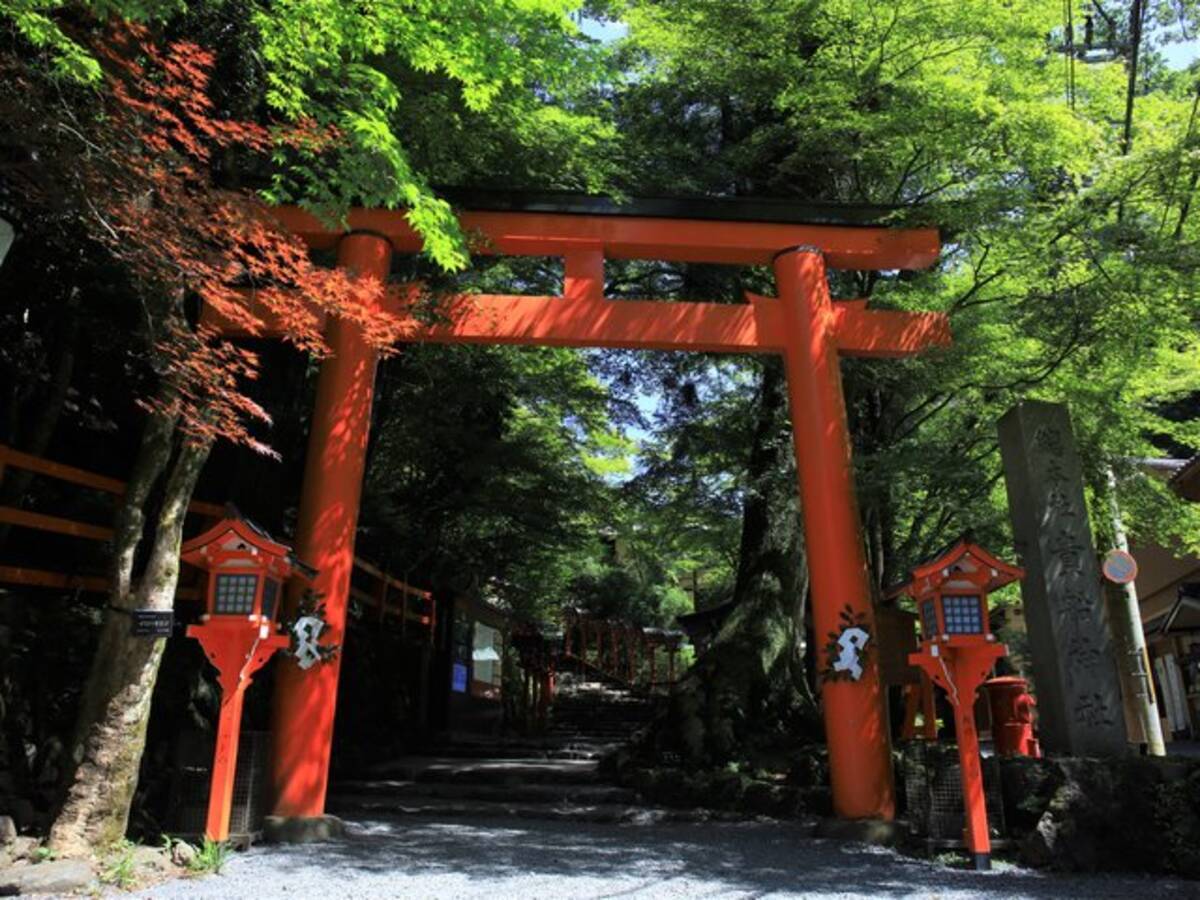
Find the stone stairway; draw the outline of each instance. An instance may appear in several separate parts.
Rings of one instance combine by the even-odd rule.
[[[671,810],[644,806],[635,791],[607,782],[599,768],[602,757],[628,740],[651,720],[657,708],[654,700],[634,695],[621,687],[584,677],[564,675],[555,699],[550,726],[542,738],[459,740],[440,749],[436,756],[403,758],[371,769],[366,779],[337,782],[331,790],[327,809],[333,814],[352,819],[415,815],[438,818],[487,818],[510,817],[595,822],[648,823],[705,819],[710,814],[694,810]]]

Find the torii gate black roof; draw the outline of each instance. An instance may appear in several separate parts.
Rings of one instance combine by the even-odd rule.
[[[459,208],[484,211],[532,212],[624,217],[645,217],[701,220],[873,227],[895,224],[901,213],[907,218],[917,211],[915,207],[824,203],[784,197],[643,197],[618,200],[610,197],[568,192],[535,192],[457,187],[437,187],[435,192]]]

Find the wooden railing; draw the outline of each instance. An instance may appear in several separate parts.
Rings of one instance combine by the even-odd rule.
[[[355,557],[354,565],[371,583],[368,590],[352,586],[351,597],[378,611],[378,621],[382,624],[391,616],[400,615],[401,629],[406,631],[410,622],[427,629],[432,642],[436,620],[435,605],[431,593],[412,586],[365,560]],[[21,469],[54,479],[120,497],[125,494],[126,482],[28,454],[0,443],[0,474],[7,467]],[[112,528],[0,504],[0,523],[88,540],[104,542],[114,537]],[[0,564],[0,583],[21,584],[30,586],[103,593],[109,589],[108,577]],[[187,512],[209,520],[218,520],[227,512],[222,504],[192,500]],[[201,595],[197,587],[180,586],[175,596],[193,600]],[[413,610],[411,601],[415,601],[419,609]]]
[[[0,443],[0,474],[6,468],[15,468],[119,497],[125,495],[126,483],[120,480],[35,456]],[[12,526],[103,542],[111,540],[114,533],[112,528],[0,504],[0,522]],[[108,577],[0,564],[0,582],[61,589],[102,593],[108,590]],[[219,519],[224,513],[224,507],[219,504],[194,501],[188,505],[188,512],[209,519]],[[199,591],[193,587],[180,587],[176,596],[188,598],[199,597]]]
[[[410,622],[428,630],[427,636],[430,643],[434,643],[436,620],[436,606],[432,593],[415,587],[398,578],[369,562],[356,556],[354,560],[354,568],[374,579],[377,583],[373,592],[351,585],[350,592],[351,597],[376,610],[379,624],[383,625],[389,616],[399,616],[402,637],[406,638]],[[417,609],[412,608],[412,601],[416,601]]]
[[[561,655],[564,662],[572,662],[631,688],[652,692],[672,689],[678,675],[677,657],[683,638],[683,633],[657,629],[645,628],[626,622],[595,618],[575,611],[565,613]],[[659,662],[665,654],[665,667],[660,668]]]

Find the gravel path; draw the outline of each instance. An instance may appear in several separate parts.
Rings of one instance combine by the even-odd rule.
[[[1200,883],[1129,876],[1075,877],[1044,875],[1003,865],[989,874],[957,870],[878,848],[805,838],[794,824],[739,823],[639,826],[558,824],[540,821],[433,821],[414,819],[354,822],[349,840],[319,845],[259,848],[233,857],[222,875],[167,883],[137,895],[148,900],[236,900],[371,898],[566,900],[570,898],[841,898],[971,900],[986,898],[1051,898],[1165,900],[1200,898]]]

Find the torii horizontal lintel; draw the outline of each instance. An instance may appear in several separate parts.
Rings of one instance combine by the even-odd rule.
[[[476,252],[526,256],[565,256],[583,250],[599,250],[606,258],[747,265],[767,265],[782,250],[801,245],[820,247],[830,268],[853,270],[923,269],[936,262],[940,246],[937,229],[871,226],[687,219],[645,216],[611,216],[546,212],[467,210],[458,215],[464,231],[481,239]],[[372,232],[388,238],[396,252],[420,253],[425,243],[409,223],[405,210],[354,209],[346,216],[346,229],[332,228],[315,215],[296,207],[278,207],[272,211],[283,227],[316,249],[332,249],[347,230]]]
[[[778,299],[748,294],[746,303],[606,299],[584,291],[574,297],[468,294],[454,296],[440,303],[436,324],[423,323],[408,312],[421,289],[413,285],[390,288],[386,302],[402,319],[401,342],[480,343],[744,353],[782,353],[788,342]],[[866,301],[835,301],[833,326],[837,348],[842,355],[892,357],[911,355],[931,347],[951,344],[948,318],[942,314],[866,309]],[[206,308],[203,320],[231,337],[252,335]],[[281,337],[283,330],[266,316],[260,316],[261,328],[253,337]]]

